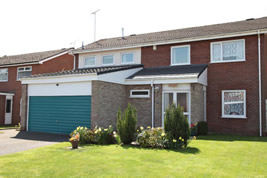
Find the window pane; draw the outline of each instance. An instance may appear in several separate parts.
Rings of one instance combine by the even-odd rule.
[[[113,56],[111,55],[109,56],[103,56],[103,64],[113,64]]]
[[[235,102],[242,101],[243,103],[244,99],[244,92],[225,92],[224,95],[224,102]]]
[[[10,113],[11,111],[11,100],[9,99],[7,100],[6,101],[6,113]]]
[[[87,57],[89,58],[85,58],[85,66],[94,66],[95,64],[95,57]]]
[[[8,69],[0,69],[0,81],[8,81]]]
[[[133,63],[133,53],[129,53],[127,54],[122,54],[122,63]]]
[[[164,112],[172,103],[173,105],[173,93],[165,93],[164,96]]]
[[[134,91],[133,90],[132,95],[138,95],[136,96],[141,95],[148,95],[148,91]]]
[[[220,61],[221,59],[221,44],[213,44],[212,47],[212,60],[215,61]]]
[[[225,42],[223,42],[223,60],[240,60],[244,59],[244,42],[242,39],[241,41]]]
[[[189,47],[180,47],[176,48],[172,48],[172,64],[182,64],[189,63]]]
[[[188,112],[188,103],[187,94],[185,93],[177,93],[177,105],[180,105],[182,108],[183,106],[184,112]]]
[[[18,79],[21,79],[22,77],[26,77],[31,75],[33,73],[30,71],[24,71],[22,72],[18,72]]]
[[[244,103],[240,103],[236,104],[225,104],[224,107],[224,115],[244,115]]]

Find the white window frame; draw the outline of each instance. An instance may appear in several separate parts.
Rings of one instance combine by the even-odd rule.
[[[20,80],[18,77],[19,72],[24,72],[28,71],[26,72],[31,71],[32,73],[32,66],[27,66],[23,67],[18,67],[17,70],[17,81],[21,81]],[[22,71],[20,71],[18,70],[22,68],[23,68],[25,69]],[[27,68],[30,68],[30,70],[25,70]]]
[[[102,58],[102,64],[103,66],[114,65],[114,55],[112,54],[108,55],[103,55]],[[112,56],[113,60],[113,62],[109,64],[104,64],[104,57],[106,57],[107,56]]]
[[[236,40],[227,40],[223,41],[215,42],[210,43],[210,57],[211,61],[209,62],[214,63],[220,63],[235,62],[241,62],[246,61],[246,53],[245,48],[246,50],[245,43],[245,39],[240,39]],[[243,48],[244,54],[243,53],[244,59],[232,60],[228,60],[224,61],[223,58],[223,43],[226,42],[233,42],[236,41],[243,41],[244,45],[244,50]],[[221,57],[220,61],[214,61],[213,58],[213,52],[212,48],[214,44],[220,44],[221,46]]]
[[[150,98],[150,90],[130,90],[130,98]],[[146,95],[135,95],[131,94],[134,92],[148,92],[148,94]]]
[[[222,104],[221,102],[222,106],[222,118],[233,118],[246,119],[246,90],[222,90]],[[243,92],[244,94],[243,93],[244,97],[244,109],[243,107],[244,111],[244,115],[225,115],[224,112],[224,104],[225,106],[224,97],[224,93],[226,93],[227,92]]]
[[[172,46],[171,49],[171,64],[172,66],[179,65],[190,65],[191,63],[191,46],[189,45],[184,45],[180,46]],[[185,48],[183,47],[188,47],[188,51],[189,61],[185,63],[180,63],[176,64],[178,63],[173,63],[173,49],[180,48]]]
[[[121,53],[121,64],[134,64],[135,55],[134,52],[124,52],[126,53]],[[125,55],[126,54],[133,54],[133,61],[131,62],[123,62],[123,55]]]
[[[86,56],[87,57],[84,57],[83,61],[85,69],[87,67],[95,67],[96,65],[96,56]],[[85,63],[86,59],[87,58],[94,58],[94,65],[86,65],[86,61]]]
[[[7,80],[0,80],[0,82],[8,82],[8,68],[1,68],[0,71],[3,70],[7,70],[7,72],[3,72],[4,74],[7,73]],[[2,73],[1,71],[0,73]]]

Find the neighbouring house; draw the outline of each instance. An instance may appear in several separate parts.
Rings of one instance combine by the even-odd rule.
[[[135,105],[138,113],[138,125],[159,127],[163,126],[165,109],[172,103],[181,105],[184,109],[184,114],[192,124],[201,121],[207,121],[210,132],[243,135],[262,135],[266,133],[266,123],[267,75],[266,71],[267,65],[267,17],[260,18],[221,24],[142,34],[105,39],[94,42],[72,52],[75,56],[76,70],[36,75],[22,79],[22,124],[22,128],[32,131],[37,131],[59,133],[68,133],[79,125],[90,127],[116,125],[116,114],[119,108],[123,110],[127,106],[127,102]]]
[[[48,51],[17,55],[0,57],[0,125],[9,124],[18,124],[21,119],[21,109],[22,105],[21,100],[22,93],[21,78],[24,77],[44,73],[60,71],[68,70],[72,70],[74,67],[74,56],[69,54],[69,52],[74,49],[72,48],[64,49]]]

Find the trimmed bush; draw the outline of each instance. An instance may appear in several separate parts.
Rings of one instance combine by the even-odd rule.
[[[128,107],[127,107],[122,115],[121,111],[119,110],[117,114],[117,127],[118,133],[120,137],[121,142],[125,144],[130,144],[133,140],[134,142],[134,136],[136,132],[136,125],[137,121],[136,110],[134,106],[131,106],[131,104],[128,104]]]
[[[172,148],[176,148],[184,146],[185,147],[187,146],[189,137],[190,135],[190,130],[187,118],[184,116],[183,112],[183,108],[178,105],[177,108],[173,103],[166,111],[164,121],[164,129],[167,135],[168,141],[169,139],[169,143],[168,147]]]
[[[208,133],[208,127],[207,122],[201,121],[199,123],[198,121],[197,127],[197,131],[198,135],[207,135]]]

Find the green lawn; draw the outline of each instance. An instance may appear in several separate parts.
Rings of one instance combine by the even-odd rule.
[[[93,177],[97,176],[104,177],[200,177],[262,177],[267,176],[267,138],[251,137],[223,136],[214,135],[198,137],[197,140],[192,141],[187,149],[174,150],[144,149],[126,146],[111,145],[107,146],[88,145],[76,150],[69,150],[70,144],[66,142],[58,144],[0,157],[0,177],[34,177],[38,176],[43,177]]]

